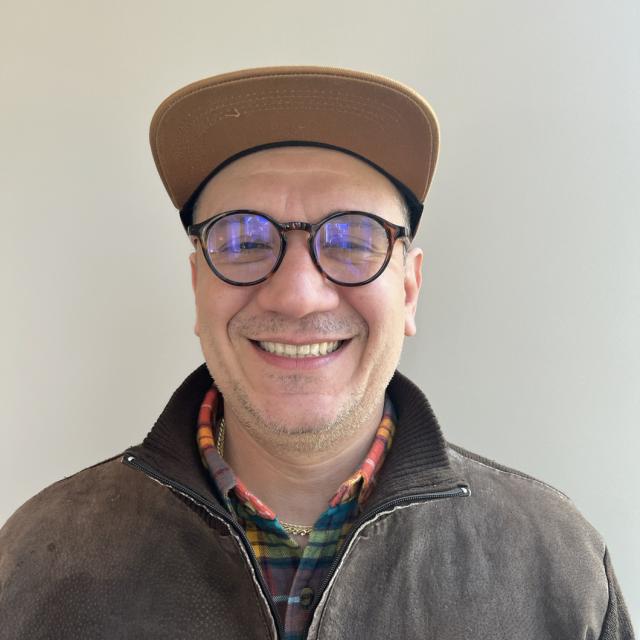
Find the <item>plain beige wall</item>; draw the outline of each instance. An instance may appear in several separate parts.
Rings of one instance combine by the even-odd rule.
[[[450,440],[546,480],[569,494],[609,543],[616,569],[636,624],[640,616],[638,461],[640,410],[640,198],[638,193],[640,40],[639,2],[472,0],[369,2],[112,2],[2,0],[0,16],[0,175],[3,211],[2,258],[0,524],[23,501],[48,484],[140,441],[174,388],[202,359],[192,331],[193,315],[187,258],[189,245],[156,174],[148,147],[147,127],[155,106],[171,91],[192,80],[241,67],[291,63],[347,66],[386,74],[417,87],[437,108],[443,131],[442,155],[419,238],[427,254],[418,336],[410,341],[402,366],[424,388]]]

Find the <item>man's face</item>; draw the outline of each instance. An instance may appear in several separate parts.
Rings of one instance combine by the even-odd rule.
[[[282,446],[308,450],[324,449],[364,426],[379,421],[385,389],[399,360],[404,336],[415,333],[414,317],[421,278],[422,251],[414,248],[404,260],[402,242],[397,241],[388,268],[374,281],[364,286],[345,287],[331,283],[315,268],[308,250],[308,234],[300,230],[287,233],[287,250],[279,269],[264,283],[246,287],[227,285],[212,273],[199,249],[190,257],[197,318],[195,327],[210,373],[224,396],[226,421],[239,420],[260,442],[279,440]],[[404,221],[400,197],[390,181],[366,164],[341,152],[309,147],[285,147],[253,153],[232,163],[213,178],[201,194],[197,210],[198,222],[233,209],[249,209],[266,213],[278,221],[317,221],[337,210],[369,211],[399,225]],[[330,343],[320,351],[340,345],[334,352],[302,358],[267,352],[260,346],[261,341],[291,346]]]

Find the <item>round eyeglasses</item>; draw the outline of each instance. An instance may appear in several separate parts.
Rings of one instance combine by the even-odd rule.
[[[199,241],[206,261],[216,276],[227,283],[239,286],[249,286],[263,282],[277,270],[283,260],[287,245],[286,232],[303,231],[309,234],[308,242],[310,254],[315,265],[330,281],[343,286],[357,286],[367,284],[379,276],[389,263],[396,239],[403,238],[408,245],[409,233],[405,227],[393,224],[371,213],[352,211],[335,212],[317,223],[293,222],[280,223],[263,213],[249,210],[238,210],[223,213],[188,227],[187,232],[194,242]]]

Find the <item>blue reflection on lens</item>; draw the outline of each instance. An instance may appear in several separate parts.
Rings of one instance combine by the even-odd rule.
[[[373,230],[370,224],[343,222],[329,222],[323,228],[323,238],[321,246],[321,250],[328,249],[345,249],[352,253],[357,257],[359,253],[371,251],[373,242]],[[350,256],[345,255],[342,257],[348,259]]]
[[[361,214],[349,214],[327,221],[321,228],[315,238],[315,248],[319,263],[326,274],[338,281],[355,283],[367,280],[373,276],[383,264],[388,246],[385,228],[376,221]]]
[[[226,223],[224,232],[226,236],[225,250],[233,252],[250,251],[256,249],[260,249],[271,248],[273,239],[273,225],[266,219],[260,216],[249,214],[230,218],[225,220]]]

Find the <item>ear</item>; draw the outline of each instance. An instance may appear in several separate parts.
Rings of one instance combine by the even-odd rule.
[[[191,271],[191,275],[192,289],[194,293],[194,297],[196,295],[197,283],[197,262],[196,264],[197,255],[195,251],[189,255],[189,259]],[[197,300],[196,303],[196,320],[194,326],[194,331],[195,335],[199,337],[198,313],[197,310]]]
[[[194,252],[189,255],[189,259],[191,270],[191,274],[192,288],[195,294],[197,282],[197,273],[196,256],[196,252]]]
[[[415,321],[415,317],[420,290],[422,282],[422,274],[423,252],[420,248],[412,248],[406,256],[405,265],[404,281],[405,299],[405,336],[411,336],[415,335],[417,330]]]

